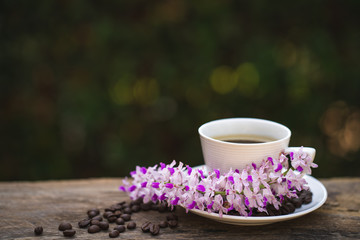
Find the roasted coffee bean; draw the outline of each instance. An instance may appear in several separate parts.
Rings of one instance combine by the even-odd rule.
[[[103,216],[106,220],[108,217],[108,216],[113,215],[113,212],[111,211],[106,211],[103,215]]]
[[[72,229],[72,225],[69,223],[63,222],[59,225],[58,229],[59,231],[63,231],[67,230]]]
[[[139,205],[134,205],[131,207],[131,211],[134,212],[139,212],[141,208],[140,207]]]
[[[105,230],[109,229],[109,223],[105,221],[101,221],[103,222],[99,222],[98,226],[103,230]]]
[[[119,225],[115,227],[114,230],[116,230],[120,233],[124,232],[125,230],[125,226],[123,225]]]
[[[89,227],[88,230],[89,233],[96,233],[101,231],[101,228],[97,225],[93,225]]]
[[[148,203],[142,203],[140,204],[141,210],[146,211],[150,210],[151,209],[151,205]]]
[[[161,221],[159,224],[159,225],[161,228],[165,228],[168,227],[168,222],[166,221]]]
[[[114,212],[117,210],[112,206],[110,207],[108,207],[103,210],[106,212]]]
[[[117,204],[110,207],[112,208],[116,211],[121,210],[123,208],[122,205],[119,205]]]
[[[306,191],[304,195],[303,203],[305,204],[309,204],[312,200],[312,192],[308,191]]]
[[[93,214],[97,214],[95,216],[100,214],[100,210],[96,208],[92,208],[94,209],[89,209],[87,212],[88,216],[90,213],[91,212],[93,212]]]
[[[281,211],[277,209],[272,205],[268,205],[267,207],[268,211],[271,211],[275,217],[276,216],[281,215]]]
[[[116,221],[117,217],[116,216],[112,216],[107,219],[109,223],[114,223]]]
[[[293,198],[291,201],[295,207],[296,208],[300,208],[302,204],[302,199],[298,198]]]
[[[127,224],[127,228],[130,229],[135,229],[136,227],[136,223],[135,222],[131,222]]]
[[[63,235],[66,237],[73,237],[76,233],[76,231],[72,229],[68,229],[64,231],[63,230]]]
[[[114,230],[110,232],[109,235],[110,238],[114,238],[118,237],[120,233],[118,232],[120,231]]]
[[[122,205],[126,203],[126,201],[122,201],[122,202],[117,203],[117,205]]]
[[[90,224],[93,225],[99,225],[100,223],[100,221],[98,220],[91,220]]]
[[[178,220],[178,216],[172,213],[172,214],[166,216],[167,221],[174,220]]]
[[[280,210],[281,215],[286,215],[290,213],[289,208],[288,209],[287,205],[284,204],[280,207],[279,211]]]
[[[116,210],[113,214],[114,215],[117,217],[120,217],[122,213],[120,210]]]
[[[98,215],[99,215],[99,211],[89,211],[88,214],[89,218],[92,218]]]
[[[125,223],[124,218],[123,220],[121,217],[119,218],[114,222],[118,225],[124,225]]]
[[[267,209],[268,215],[271,216],[275,216],[275,214],[269,209]]]
[[[153,224],[149,227],[151,228],[149,229],[151,234],[154,235],[158,235],[160,232],[160,226],[157,224]]]
[[[35,226],[34,233],[36,235],[41,235],[43,232],[43,227],[41,226],[37,226],[36,228]]]
[[[286,205],[288,207],[289,211],[289,213],[293,213],[295,211],[295,207],[291,202],[287,202]]]
[[[172,228],[177,226],[178,225],[178,221],[176,220],[172,220],[168,221],[169,226]]]
[[[144,232],[149,232],[150,231],[150,227],[152,224],[152,223],[148,221],[146,222],[143,224],[142,223],[141,230]]]
[[[121,211],[123,211],[123,213],[127,214],[131,214],[132,212],[130,208],[125,208]]]
[[[90,220],[96,220],[101,221],[104,219],[99,215],[98,215],[94,217]]]
[[[85,228],[90,224],[91,220],[89,219],[84,219],[78,222],[78,226],[81,228]]]
[[[131,219],[131,215],[127,214],[122,214],[121,217],[124,221],[129,221]]]
[[[129,208],[131,207],[129,203],[126,203],[122,204],[122,209]]]

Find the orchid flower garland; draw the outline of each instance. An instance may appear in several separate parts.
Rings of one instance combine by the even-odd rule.
[[[169,207],[179,205],[185,208],[187,212],[192,209],[197,209],[210,212],[216,212],[221,216],[232,210],[236,211],[242,216],[251,216],[253,208],[260,212],[267,212],[266,205],[271,203],[277,210],[285,196],[290,198],[297,197],[296,190],[300,191],[304,189],[308,189],[306,180],[302,177],[306,174],[311,174],[311,168],[316,168],[317,166],[312,160],[312,158],[300,148],[298,152],[292,152],[287,156],[282,153],[277,159],[269,157],[263,160],[260,166],[253,164],[240,171],[231,169],[226,174],[220,174],[219,170],[214,170],[205,176],[202,169],[193,169],[179,161],[177,168],[175,159],[169,166],[163,163],[147,168],[137,166],[135,171],[131,172],[132,182],[127,177],[123,181],[123,185],[118,188],[128,193],[131,199],[143,198],[144,203],[151,201],[155,202],[160,201],[167,202]]]

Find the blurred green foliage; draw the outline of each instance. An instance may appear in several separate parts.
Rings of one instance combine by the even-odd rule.
[[[360,176],[360,45],[359,16],[360,1],[183,1],[179,0],[159,1],[26,1],[0,0],[0,162],[0,180],[26,180],[112,176],[125,176],[137,165],[153,165],[159,162],[169,162],[175,159],[194,166],[203,163],[197,129],[201,124],[211,120],[230,117],[252,117],[268,119],[282,123],[293,130],[291,146],[314,146],[317,150],[316,162],[321,166],[313,172],[316,177]]]

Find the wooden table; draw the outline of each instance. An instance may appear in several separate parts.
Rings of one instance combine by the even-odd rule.
[[[97,179],[54,181],[26,182],[0,182],[0,239],[66,239],[57,229],[60,222],[65,221],[71,222],[77,232],[75,238],[80,239],[110,239],[107,232],[92,234],[87,233],[86,229],[78,229],[77,222],[85,217],[87,209],[96,207],[101,209],[128,198],[126,194],[118,191],[118,187],[121,183],[121,179]],[[360,178],[336,178],[332,179],[320,179],[328,191],[328,200],[321,208],[300,218],[270,225],[251,227],[228,225],[209,220],[190,213],[186,214],[183,209],[177,208],[176,213],[179,217],[179,226],[173,229],[169,228],[162,229],[159,236],[142,233],[139,226],[134,230],[127,230],[118,237],[124,239],[256,239],[360,239]],[[147,220],[154,221],[162,221],[167,214],[150,211],[133,214],[133,218],[139,225]],[[36,225],[42,225],[45,231],[41,237],[35,237],[33,230]]]

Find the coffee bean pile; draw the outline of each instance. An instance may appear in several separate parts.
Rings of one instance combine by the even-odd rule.
[[[128,202],[122,201],[104,209],[102,214],[98,208],[90,209],[86,212],[87,217],[78,222],[78,227],[80,228],[87,229],[88,234],[94,234],[103,231],[109,232],[110,224],[115,224],[114,230],[110,230],[109,235],[110,238],[116,238],[127,229],[132,230],[136,229],[137,225],[131,218],[133,213],[141,211],[148,211],[152,210],[160,212],[170,212],[176,210],[168,207],[166,203],[158,203],[156,204],[152,202],[147,203],[143,203],[142,198]],[[144,232],[149,232],[153,235],[158,235],[160,232],[160,228],[175,227],[178,225],[178,216],[172,213],[166,217],[166,221],[161,221],[158,223],[154,223],[147,222],[142,225],[141,230]],[[72,229],[72,225],[67,222],[63,222],[58,226],[58,230],[63,232],[64,237],[73,237],[76,233],[76,231]],[[44,229],[40,226],[34,229],[34,233],[37,235],[41,235]],[[148,224],[148,229],[144,231],[144,225]]]
[[[130,230],[136,229],[137,225],[135,221],[131,221],[132,214],[141,211],[147,211],[154,210],[161,213],[174,211],[175,207],[171,210],[166,203],[160,203],[156,204],[152,202],[144,203],[141,198],[129,202],[121,202],[104,209],[102,216],[99,209],[91,209],[87,211],[87,217],[79,221],[78,224],[79,228],[87,228],[88,233],[92,234],[104,231],[108,231],[112,223],[117,224],[109,233],[109,238],[116,238],[127,229]],[[296,208],[300,208],[304,204],[309,204],[312,200],[312,192],[308,190],[297,191],[298,198],[284,198],[279,209],[276,209],[272,204],[267,204],[266,208],[268,213],[263,212],[259,212],[254,208],[251,216],[274,216],[290,214],[294,212]],[[141,225],[142,232],[157,235],[160,233],[160,229],[169,227],[172,228],[177,227],[178,223],[178,216],[173,213],[167,215],[165,220],[155,223],[147,221]],[[62,231],[65,237],[73,237],[76,233],[71,224],[63,221],[58,227],[59,231]],[[44,232],[42,226],[37,226],[34,230],[35,235],[40,235]],[[227,213],[230,215],[238,215],[240,214],[233,210]]]
[[[177,226],[178,224],[178,216],[173,213],[167,216],[166,217],[166,221],[161,221],[158,223],[153,223],[149,221],[145,222],[141,227],[141,230],[145,233],[149,232],[153,235],[158,235],[160,232],[160,228],[172,227],[172,228]]]
[[[259,217],[270,216],[274,216],[285,215],[293,213],[296,209],[296,208],[300,208],[303,204],[307,204],[311,202],[312,200],[312,192],[308,190],[303,190],[301,191],[297,191],[298,198],[287,198],[285,197],[280,206],[278,210],[273,206],[275,205],[267,204],[266,209],[268,213],[264,212],[260,212],[256,210],[258,209],[253,209],[251,217],[252,216]],[[231,211],[227,214],[232,215],[239,215],[239,213],[234,211]]]

